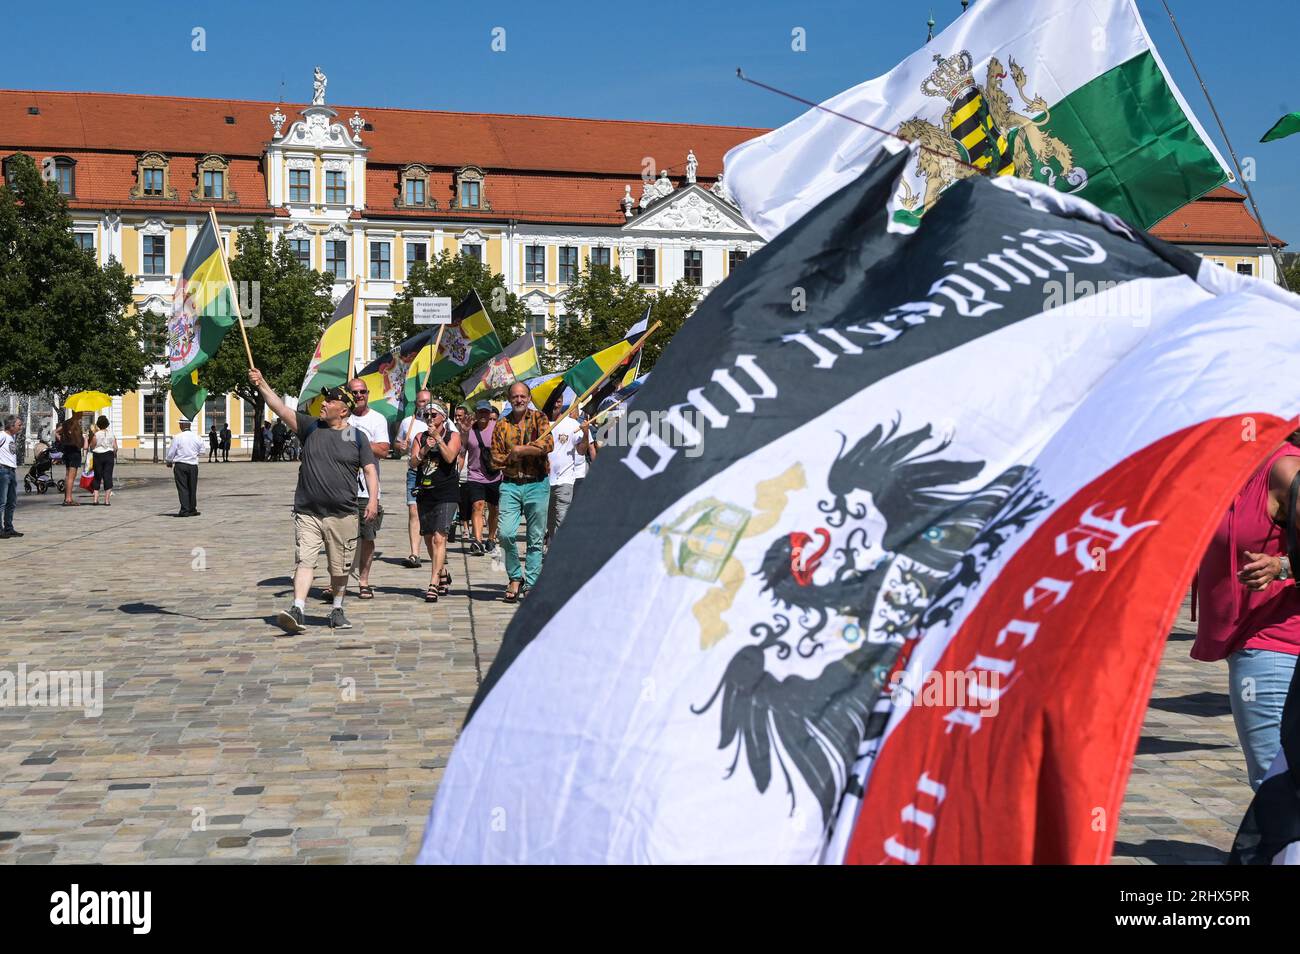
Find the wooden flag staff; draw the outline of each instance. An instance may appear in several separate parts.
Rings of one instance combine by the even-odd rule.
[[[579,408],[586,399],[612,374],[630,358],[639,352],[654,331],[660,326],[661,322],[657,320],[620,361],[604,373],[571,404],[566,409],[562,415],[553,422],[548,422],[547,426],[536,440],[541,440],[547,436],[555,425]]]
[[[250,369],[255,367],[247,334],[242,316],[239,308],[238,297],[229,268],[224,247],[221,242],[221,233],[215,214],[215,209],[210,207],[209,214],[223,268],[223,272],[228,283],[231,299],[231,303],[237,318]]]

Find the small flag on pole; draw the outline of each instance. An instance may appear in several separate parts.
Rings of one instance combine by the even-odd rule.
[[[343,296],[338,304],[318,343],[306,373],[299,396],[298,409],[313,416],[318,414],[322,403],[321,390],[342,385],[349,380],[353,369],[349,366],[353,333],[356,292],[355,286]]]
[[[216,353],[226,334],[237,320],[235,293],[230,283],[222,245],[215,227],[215,218],[210,214],[203,222],[186,258],[174,295],[172,313],[167,326],[167,351],[173,399],[185,418],[192,418],[198,413],[207,397],[207,390],[198,384],[198,369]]]
[[[465,397],[486,399],[501,395],[514,382],[539,375],[542,371],[533,334],[529,331],[491,359],[478,374],[467,378],[461,385]]]

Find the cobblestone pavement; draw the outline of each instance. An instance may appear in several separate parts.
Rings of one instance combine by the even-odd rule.
[[[512,609],[499,600],[506,581],[501,565],[451,546],[452,595],[430,608],[420,600],[429,572],[400,566],[407,549],[405,501],[390,493],[373,578],[375,601],[347,600],[355,630],[334,635],[324,626],[324,604],[308,601],[309,632],[292,639],[278,638],[272,617],[290,599],[294,465],[238,463],[200,466],[199,517],[180,521],[170,472],[159,465],[120,463],[114,506],[63,509],[56,494],[21,496],[15,521],[25,538],[0,541],[0,572],[8,585],[0,604],[0,670],[103,670],[105,704],[98,719],[69,708],[0,708],[0,862],[410,862],[416,853],[429,806],[468,704],[492,660]],[[1117,835],[1117,863],[1219,862],[1223,860],[1250,795],[1226,700],[1226,667],[1194,664],[1187,658],[1191,631],[1184,615],[1171,639],[1146,722]],[[385,487],[401,487],[404,463],[383,464]]]

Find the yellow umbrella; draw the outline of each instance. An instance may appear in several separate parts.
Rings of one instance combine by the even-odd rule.
[[[70,396],[64,404],[65,409],[75,412],[91,412],[99,410],[112,404],[112,398],[104,393],[95,391],[83,391]]]

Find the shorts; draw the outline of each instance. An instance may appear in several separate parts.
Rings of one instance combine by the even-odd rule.
[[[323,548],[326,554],[328,571],[331,576],[344,576],[350,572],[357,539],[357,521],[350,516],[334,516],[322,517],[310,514],[294,512],[295,540],[295,564],[315,569],[320,552]]]
[[[472,481],[465,484],[471,512],[475,502],[484,501],[491,507],[499,507],[500,493],[500,482],[485,483]]]
[[[435,534],[448,535],[454,519],[458,506],[456,501],[444,502],[427,501],[422,498],[418,501],[417,505],[420,524],[420,535],[425,537]]]
[[[358,538],[364,540],[373,541],[382,525],[383,511],[382,505],[379,505],[374,520],[367,522],[364,518],[364,513],[368,502],[367,498],[358,498]]]
[[[469,492],[469,486],[468,482],[462,482],[459,486],[459,516],[462,523],[468,523],[472,512],[472,499]]]
[[[417,472],[415,468],[408,467],[406,478],[406,502],[408,506],[415,506],[417,502],[415,491],[416,486]]]
[[[62,464],[68,468],[80,468],[82,464],[82,454],[80,448],[72,445],[67,445],[63,447],[64,454]]]

